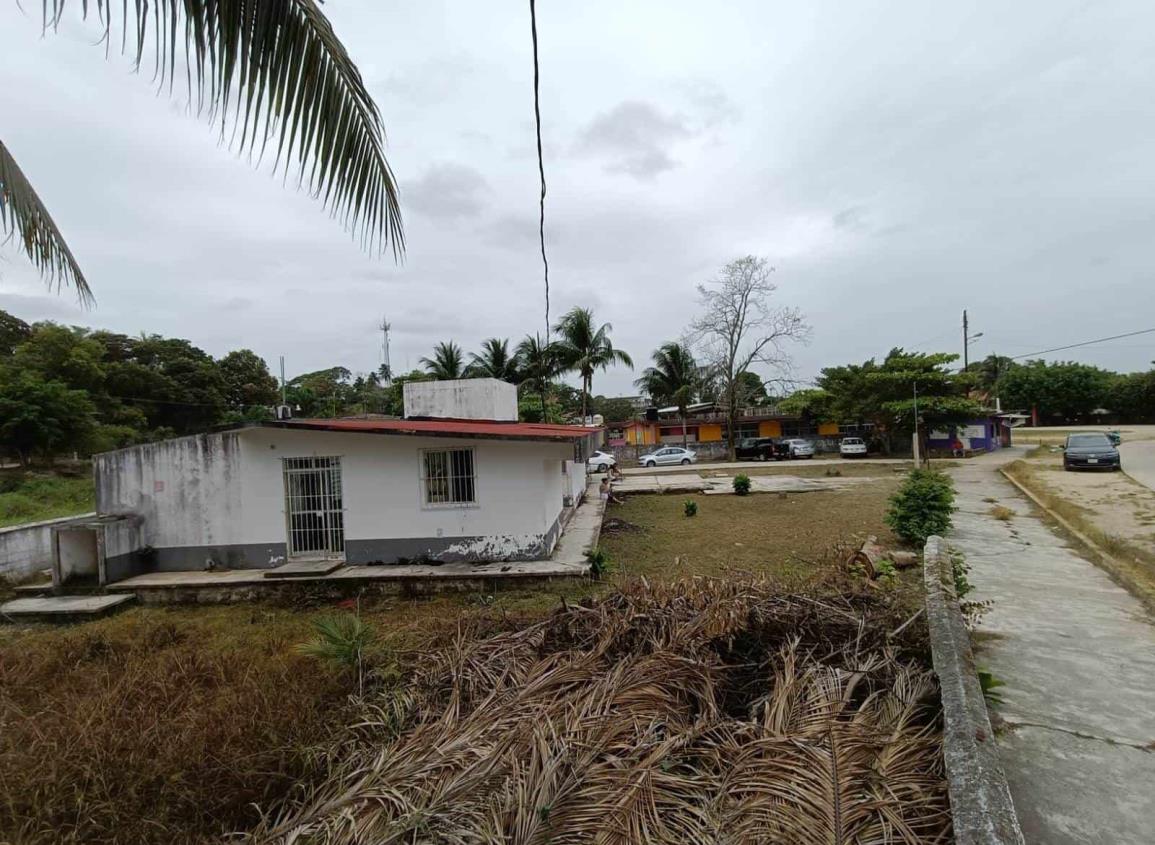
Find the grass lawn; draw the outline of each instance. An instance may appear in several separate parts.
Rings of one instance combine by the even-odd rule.
[[[0,528],[93,511],[95,504],[93,480],[89,466],[85,464],[56,471],[30,471],[7,469],[0,472]]]
[[[601,546],[608,553],[615,569],[630,575],[670,577],[740,573],[805,580],[815,576],[835,553],[870,534],[877,535],[885,547],[896,542],[883,520],[887,499],[899,484],[897,477],[842,490],[794,494],[708,495],[643,495],[627,497],[622,505],[612,505],[606,514],[607,530],[603,530]],[[684,502],[690,497],[699,505],[696,517],[684,516]],[[619,529],[613,519],[627,524]]]
[[[320,616],[350,610],[351,604],[314,606],[303,602],[295,606],[262,603],[209,607],[138,607],[108,619],[68,628],[0,626],[0,831],[22,843],[95,842],[169,843],[214,841],[226,831],[250,829],[258,821],[253,803],[267,808],[294,787],[314,783],[323,771],[323,752],[346,739],[356,685],[349,673],[300,654],[296,646],[312,637],[311,623]],[[544,588],[502,591],[494,595],[449,595],[420,600],[378,599],[361,604],[360,614],[377,632],[374,664],[408,673],[421,666],[429,652],[466,631],[474,635],[513,629],[540,619],[562,604],[611,591],[619,580],[642,575],[653,581],[704,575],[767,575],[787,589],[847,589],[836,550],[870,533],[893,542],[883,520],[887,497],[899,483],[898,475],[846,490],[787,495],[695,496],[699,510],[694,519],[683,516],[684,496],[637,496],[609,509],[602,543],[614,572],[602,582],[568,582]],[[920,596],[917,572],[908,569],[893,583],[872,591],[904,619]]]

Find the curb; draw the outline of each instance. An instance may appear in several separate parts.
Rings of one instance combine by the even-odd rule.
[[[926,606],[934,669],[939,681],[943,715],[943,755],[946,769],[955,841],[958,845],[1025,845],[1007,782],[999,761],[997,748],[976,670],[969,637],[954,589],[950,558],[943,538],[932,535],[927,541],[924,552],[924,583],[926,591]]]

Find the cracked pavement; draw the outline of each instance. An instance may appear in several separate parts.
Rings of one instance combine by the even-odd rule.
[[[994,710],[1006,722],[999,736],[1000,757],[1028,844],[1109,843],[1113,845],[1150,845],[1155,827],[1155,624],[1140,603],[1039,518],[1030,503],[996,471],[999,465],[1021,456],[1023,449],[1007,449],[967,461],[950,471],[956,482],[958,508],[949,542],[965,553],[975,591],[967,598],[993,602],[974,636],[977,663],[1007,685],[998,689],[1003,701]],[[988,513],[997,504],[1015,511],[1013,519],[1001,522]]]

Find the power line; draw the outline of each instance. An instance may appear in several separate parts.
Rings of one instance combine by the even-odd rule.
[[[531,16],[531,31],[533,50],[534,80],[534,104],[537,151],[540,183],[539,238],[544,271],[545,293],[545,341],[549,343],[550,325],[549,314],[550,306],[549,267],[546,251],[544,232],[544,205],[547,192],[543,159],[539,89],[540,83],[535,0],[529,0]]]
[[[1149,329],[1140,330],[1107,337],[1052,348],[1030,353],[1010,357],[1010,360],[1017,360],[1047,354],[1054,352],[1077,348],[1086,346],[1155,332],[1155,328],[1147,328]]]

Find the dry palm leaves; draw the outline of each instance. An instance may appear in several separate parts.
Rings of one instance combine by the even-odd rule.
[[[286,843],[684,843],[857,843],[950,842],[949,812],[942,769],[934,683],[920,666],[889,651],[868,606],[836,606],[804,597],[775,595],[767,584],[696,580],[662,587],[639,583],[589,606],[563,608],[548,620],[520,631],[475,640],[463,635],[420,668],[403,695],[388,692],[376,716],[358,727],[357,741],[333,754],[326,783],[267,818],[252,840]]]

